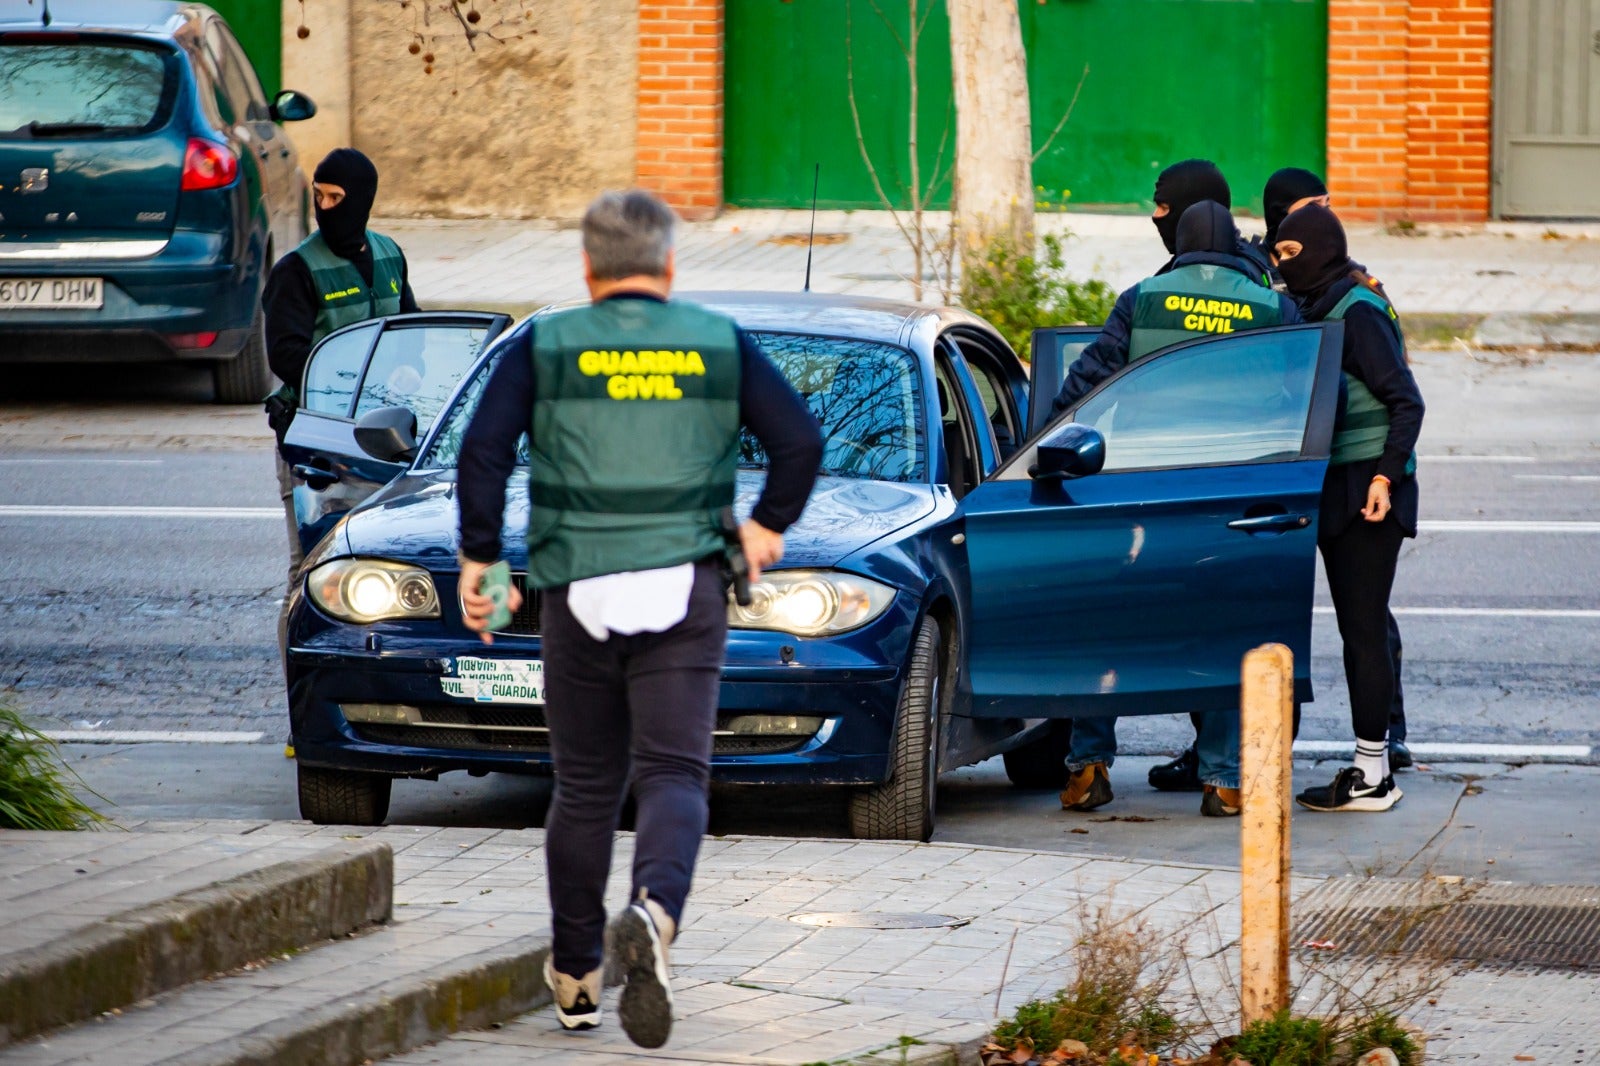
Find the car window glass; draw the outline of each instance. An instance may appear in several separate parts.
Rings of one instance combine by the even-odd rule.
[[[434,325],[426,326],[401,326],[385,330],[378,341],[362,381],[354,414],[356,418],[382,407],[400,406],[408,408],[417,416],[419,437],[425,433],[482,351],[488,329],[481,326]]]
[[[462,390],[439,434],[420,463],[421,467],[447,469],[457,466],[462,441],[489,379],[506,350],[503,345],[489,358]],[[527,433],[519,437],[516,453],[517,466],[526,466],[529,461]]]
[[[226,27],[219,24],[218,31],[228,63],[228,68],[232,71],[248,102],[248,118],[253,121],[264,121],[270,118],[269,107],[253,67],[237,40]]]
[[[1321,334],[1314,330],[1249,333],[1183,348],[1136,366],[1081,403],[1072,418],[1099,430],[1106,439],[1105,471],[1208,465],[1294,458],[1300,454],[1308,420]]]
[[[315,348],[306,368],[302,405],[306,410],[346,417],[377,326],[373,323],[330,336]]]
[[[208,24],[205,35],[206,49],[219,76],[222,96],[226,98],[225,112],[230,121],[243,121],[249,117],[250,105],[250,93],[237,64],[229,52],[222,27],[214,21]]]
[[[177,82],[170,52],[149,47],[118,44],[56,44],[0,41],[0,140],[52,135],[51,127],[91,127],[72,131],[74,137],[101,134],[127,135],[150,131],[164,125],[171,113]]]

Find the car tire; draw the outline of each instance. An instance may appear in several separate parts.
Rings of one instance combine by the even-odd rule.
[[[245,346],[234,358],[213,363],[214,395],[218,404],[244,404],[261,402],[271,390],[271,373],[267,358],[264,330],[264,317],[258,309],[251,325]]]
[[[1051,722],[1047,731],[1040,737],[1003,754],[1004,769],[1011,784],[1018,789],[1039,790],[1058,790],[1065,787],[1067,780],[1065,764],[1071,741],[1071,719],[1059,719]]]
[[[938,621],[930,616],[922,621],[913,643],[907,674],[898,705],[887,781],[855,792],[849,800],[849,824],[853,836],[860,839],[928,841],[933,833],[936,791],[938,738],[944,667],[944,650]]]
[[[393,778],[377,774],[336,770],[298,765],[298,792],[300,813],[303,818],[319,825],[380,826],[388,816]]]

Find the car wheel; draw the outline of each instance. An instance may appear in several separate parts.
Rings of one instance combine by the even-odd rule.
[[[297,765],[300,816],[317,824],[379,826],[386,819],[390,803],[392,778],[382,775]]]
[[[908,670],[897,709],[888,780],[852,794],[849,804],[849,823],[854,838],[929,841],[933,832],[937,769],[938,728],[944,658],[938,622],[930,616],[923,620],[914,641]]]
[[[1047,731],[1040,737],[1003,754],[1004,769],[1012,785],[1020,789],[1058,790],[1065,787],[1067,780],[1065,761],[1070,750],[1071,734],[1071,719],[1051,721]]]
[[[220,404],[235,404],[258,403],[271,391],[271,375],[266,352],[263,315],[258,309],[249,331],[247,343],[237,356],[213,364],[214,392],[216,402]]]

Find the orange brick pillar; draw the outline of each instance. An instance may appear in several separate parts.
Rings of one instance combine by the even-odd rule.
[[[1344,217],[1369,221],[1483,221],[1489,213],[1492,0],[1329,0],[1327,146],[1328,184]]]
[[[714,216],[722,206],[724,0],[640,0],[637,113],[637,183],[661,196],[688,220]]]

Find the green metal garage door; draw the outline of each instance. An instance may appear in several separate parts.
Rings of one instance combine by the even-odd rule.
[[[281,76],[281,4],[276,0],[208,0],[209,5],[225,19],[249,57],[269,99],[279,91]]]
[[[1025,0],[1019,6],[1028,56],[1034,138],[1040,145],[1072,99],[1086,63],[1090,69],[1070,121],[1034,169],[1041,200],[1078,207],[1146,208],[1156,173],[1169,162],[1193,156],[1211,157],[1223,167],[1235,190],[1235,205],[1259,210],[1261,185],[1281,165],[1325,169],[1327,0]],[[907,0],[726,0],[725,197],[739,206],[801,206],[809,203],[813,162],[822,163],[820,203],[834,207],[877,207],[878,201],[859,150],[847,92],[847,71],[853,69],[862,133],[886,189],[903,203],[907,183],[908,78],[902,41],[907,29]],[[947,20],[942,0],[922,0],[933,4],[920,47],[918,124],[923,180],[931,172],[942,136],[954,136]],[[847,28],[854,62],[847,66]]]

